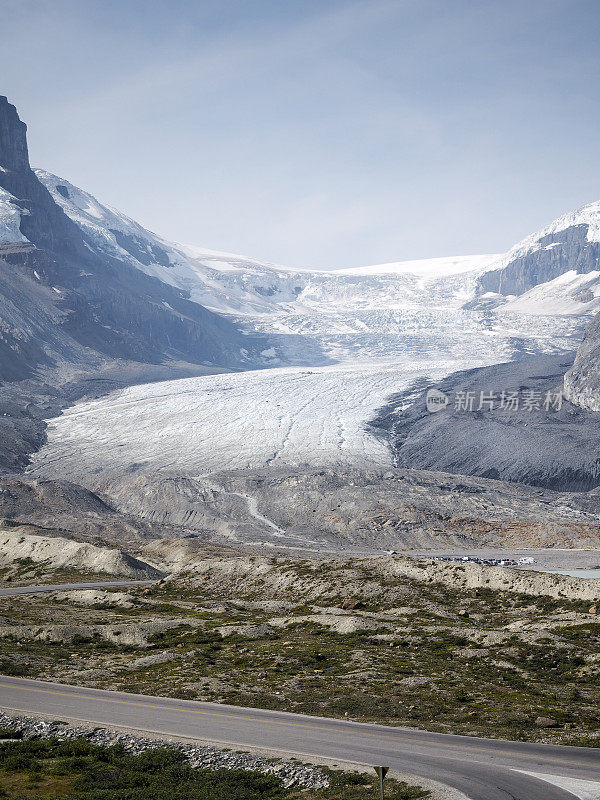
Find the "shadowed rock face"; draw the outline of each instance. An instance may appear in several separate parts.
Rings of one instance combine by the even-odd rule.
[[[505,295],[519,295],[540,284],[552,280],[570,270],[574,270],[581,275],[600,268],[600,243],[587,240],[588,224],[574,225],[562,231],[545,236],[539,240],[539,249],[515,259],[502,269],[490,271],[479,278],[479,285],[481,292],[493,292]]]
[[[592,411],[600,411],[600,314],[597,314],[587,328],[581,345],[578,351],[572,368],[566,374],[564,380],[564,389],[566,397],[574,404]]]
[[[0,96],[0,151],[3,155],[4,167],[10,170],[25,170],[29,168],[29,162],[26,135],[27,127],[19,118],[15,106],[9,104],[6,96]]]
[[[20,229],[24,236],[38,248],[59,252],[88,260],[90,256],[78,228],[54,202],[48,191],[39,181],[30,168],[26,136],[27,127],[19,118],[15,107],[9,103],[5,97],[0,97],[0,166],[4,168],[0,173],[0,186],[13,195],[15,205],[22,210]]]

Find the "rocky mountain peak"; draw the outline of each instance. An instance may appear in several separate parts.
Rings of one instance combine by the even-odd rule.
[[[21,212],[20,232],[32,245],[55,254],[70,254],[87,261],[89,256],[81,233],[55,202],[49,192],[40,182],[30,167],[27,142],[27,125],[22,122],[14,105],[10,104],[5,96],[0,96],[0,187],[12,195],[11,204]]]
[[[0,166],[7,170],[18,171],[30,169],[26,136],[27,128],[26,124],[20,120],[16,107],[8,102],[7,96],[0,96]]]

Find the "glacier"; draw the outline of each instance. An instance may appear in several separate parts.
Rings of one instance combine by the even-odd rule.
[[[249,333],[262,332],[275,344],[263,350],[265,369],[138,385],[96,400],[77,403],[49,423],[48,442],[32,460],[31,473],[97,481],[101,475],[140,471],[195,475],[226,469],[259,468],[275,464],[296,466],[389,466],[392,456],[387,444],[372,433],[368,423],[389,396],[420,382],[435,382],[456,370],[510,361],[531,354],[573,352],[596,305],[595,287],[600,273],[567,274],[492,308],[468,304],[477,297],[479,277],[508,263],[505,255],[474,255],[399,262],[338,270],[299,270],[165,240],[61,178],[37,169],[36,173],[66,214],[82,228],[94,247],[188,293],[191,300],[236,320]],[[537,248],[539,236],[530,236],[512,250],[518,254]],[[587,221],[600,214],[600,206],[581,211]],[[574,296],[585,288],[592,299],[585,303]],[[566,215],[564,224],[579,224],[576,214]]]

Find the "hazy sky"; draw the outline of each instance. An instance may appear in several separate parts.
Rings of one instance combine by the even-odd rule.
[[[0,94],[6,94],[28,124],[31,162],[59,174],[168,238],[296,266],[353,266],[412,258],[502,251],[563,212],[600,198],[600,61],[598,0],[170,0],[0,0]]]

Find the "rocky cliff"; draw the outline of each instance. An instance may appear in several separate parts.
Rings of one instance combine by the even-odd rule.
[[[26,135],[27,127],[19,118],[15,107],[9,103],[6,97],[0,95],[0,151],[3,155],[3,162],[4,168],[10,171],[22,171],[29,169],[29,161]]]
[[[545,227],[516,244],[506,255],[500,258],[495,268],[480,276],[478,280],[478,296],[489,295],[498,295],[497,301],[507,297],[519,296],[537,286],[552,281],[568,272],[574,275],[587,275],[600,269],[600,202],[593,202],[560,217]],[[581,303],[585,303],[593,298],[578,297]]]
[[[564,380],[564,391],[567,398],[574,404],[590,411],[600,411],[600,313],[594,318],[586,330],[583,341],[577,353],[573,366],[566,374]]]
[[[8,102],[6,97],[0,96],[0,179],[0,186],[12,196],[11,202],[20,212],[20,230],[24,237],[37,248],[50,252],[78,257],[87,262],[90,258],[89,252],[77,228],[54,202],[47,189],[41,184],[30,167],[26,134],[28,128],[19,118],[16,108]]]
[[[480,288],[485,292],[492,292],[504,295],[520,295],[537,285],[554,279],[566,272],[573,270],[579,274],[586,274],[599,268],[600,264],[600,242],[588,240],[589,224],[575,225],[556,233],[550,233],[539,238],[536,243],[536,248],[525,254],[514,257],[506,266],[486,273],[479,278]]]

